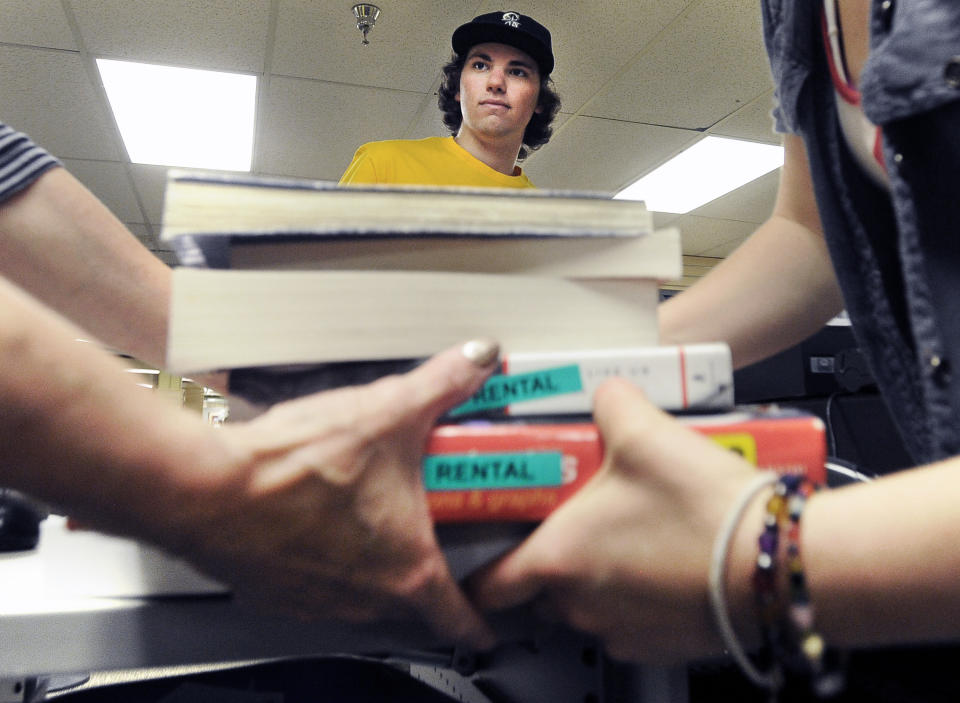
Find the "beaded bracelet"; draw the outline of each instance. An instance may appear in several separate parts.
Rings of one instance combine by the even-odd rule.
[[[709,597],[717,626],[727,650],[750,681],[760,687],[775,691],[781,686],[779,671],[762,671],[751,661],[740,642],[732,625],[727,608],[725,588],[727,556],[732,538],[744,512],[758,494],[764,489],[774,485],[779,480],[774,472],[762,472],[746,486],[729,512],[717,535],[712,554],[709,575]]]
[[[813,613],[803,567],[800,538],[800,520],[807,499],[818,487],[802,475],[778,476],[769,472],[760,475],[746,487],[731,510],[716,539],[710,569],[710,601],[725,646],[747,677],[755,684],[776,694],[784,682],[784,670],[801,671],[810,676],[816,695],[832,695],[843,687],[843,676],[825,666],[826,649],[822,637],[815,631]],[[759,549],[753,577],[753,582],[761,624],[762,647],[760,653],[765,669],[761,669],[750,660],[735,633],[728,614],[724,588],[726,559],[730,543],[743,513],[758,493],[771,485],[775,488],[765,507],[763,529],[758,539]],[[789,588],[788,604],[785,609],[777,590],[777,571],[782,533],[784,537]]]
[[[825,665],[826,646],[822,637],[814,628],[814,614],[807,586],[802,557],[800,535],[800,522],[807,500],[819,487],[802,475],[786,475],[780,477],[765,507],[763,530],[758,540],[759,549],[754,578],[754,583],[759,611],[764,646],[772,656],[774,668],[778,671],[783,667],[809,676],[815,693],[822,696],[830,695],[842,688],[843,678],[838,672],[829,670]],[[788,594],[785,619],[780,616],[784,609],[776,590],[777,559],[781,535],[785,537],[785,566],[787,570]]]

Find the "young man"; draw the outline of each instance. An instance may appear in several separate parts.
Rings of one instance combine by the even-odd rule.
[[[550,75],[554,65],[550,32],[533,19],[515,12],[495,12],[479,16],[458,28],[452,36],[453,57],[443,69],[444,77],[438,101],[451,137],[432,137],[420,140],[391,140],[368,143],[360,147],[341,179],[341,184],[377,183],[522,188],[535,187],[516,163],[550,140],[550,125],[559,109],[561,101],[553,90]]]

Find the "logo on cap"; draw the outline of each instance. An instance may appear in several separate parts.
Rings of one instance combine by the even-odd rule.
[[[519,22],[520,15],[515,12],[505,12],[502,16],[502,20],[504,24],[518,29],[520,23]]]

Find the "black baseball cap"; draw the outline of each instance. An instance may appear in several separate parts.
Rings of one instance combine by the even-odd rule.
[[[470,22],[462,25],[456,29],[452,36],[452,46],[455,53],[462,56],[467,53],[471,47],[481,43],[494,42],[512,46],[529,54],[537,63],[541,74],[545,76],[552,72],[554,65],[550,32],[541,24],[529,17],[513,11],[498,11],[477,16]]]

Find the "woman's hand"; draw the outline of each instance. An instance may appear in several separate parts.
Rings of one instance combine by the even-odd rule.
[[[222,440],[236,458],[236,468],[196,492],[204,500],[189,502],[183,518],[193,535],[183,543],[183,555],[215,577],[231,585],[238,597],[299,617],[359,620],[420,616],[445,638],[485,647],[493,642],[490,631],[453,579],[435,537],[421,478],[422,453],[430,430],[441,413],[472,395],[496,365],[497,345],[487,342],[474,342],[441,354],[406,375],[387,377],[369,385],[329,391],[278,405],[249,423],[222,426]]]
[[[594,414],[606,444],[603,470],[575,496],[558,509],[516,550],[471,580],[470,590],[479,606],[495,610],[534,599],[573,626],[599,637],[615,658],[650,661],[676,661],[721,651],[708,604],[708,571],[713,542],[729,507],[756,471],[741,458],[681,424],[646,401],[638,390],[624,380],[611,380],[597,390]]]

